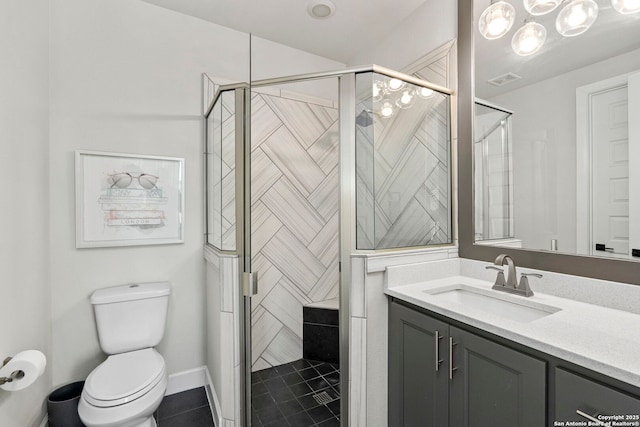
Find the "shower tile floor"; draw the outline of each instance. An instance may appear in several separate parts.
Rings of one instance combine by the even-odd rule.
[[[257,427],[280,426],[285,427],[340,426],[340,394],[339,365],[305,359],[301,359],[294,362],[258,371],[252,373],[252,425]]]

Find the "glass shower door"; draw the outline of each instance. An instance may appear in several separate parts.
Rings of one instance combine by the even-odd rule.
[[[250,268],[259,280],[257,293],[251,297],[250,312],[251,358],[251,415],[254,426],[278,422],[284,425],[310,425],[331,419],[338,422],[340,411],[339,335],[338,314],[339,271],[339,195],[338,157],[339,141],[338,77],[296,81],[281,79],[273,83],[253,82],[251,96],[250,190]]]
[[[476,140],[474,144],[475,184],[475,196],[476,216],[475,221],[476,241],[503,239],[510,239],[514,237],[513,210],[513,182],[511,166],[512,162],[511,154],[510,123],[512,113],[482,101],[476,101],[475,110],[475,130]]]

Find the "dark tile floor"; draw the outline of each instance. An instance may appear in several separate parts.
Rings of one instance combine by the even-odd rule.
[[[338,365],[303,359],[252,373],[252,426],[257,427],[265,427],[274,426],[283,427],[340,426],[340,394],[339,371]]]
[[[214,423],[213,419],[204,387],[200,387],[164,397],[156,414],[157,423],[159,427],[214,427]]]

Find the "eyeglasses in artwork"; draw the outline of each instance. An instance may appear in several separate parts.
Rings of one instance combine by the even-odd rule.
[[[77,247],[116,246],[179,243],[183,242],[184,174],[184,160],[177,158],[83,151],[76,151],[77,222]]]
[[[137,175],[133,175],[128,172],[122,172],[108,175],[108,180],[111,185],[111,188],[117,187],[118,188],[125,188],[129,187],[132,183],[135,178],[141,187],[147,189],[151,189],[155,187],[159,178],[160,177],[144,173]]]

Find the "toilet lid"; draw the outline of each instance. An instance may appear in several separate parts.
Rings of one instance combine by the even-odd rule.
[[[110,356],[88,376],[84,388],[86,400],[94,406],[109,407],[120,405],[134,400],[144,395],[160,381],[165,374],[165,364],[161,355],[152,348],[144,349]]]

